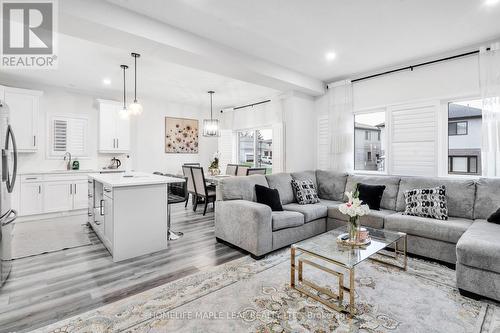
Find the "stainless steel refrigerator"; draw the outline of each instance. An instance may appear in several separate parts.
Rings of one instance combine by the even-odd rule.
[[[9,123],[9,108],[4,102],[0,100],[0,142],[1,154],[0,173],[1,177],[0,188],[0,277],[0,288],[5,283],[11,271],[12,253],[12,239],[17,212],[11,206],[11,194],[14,188],[17,172],[17,151],[14,133]]]

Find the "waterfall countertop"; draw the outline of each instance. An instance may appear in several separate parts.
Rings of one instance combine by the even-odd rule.
[[[89,174],[89,178],[108,186],[113,187],[141,186],[148,185],[153,185],[175,183],[181,183],[185,181],[184,179],[157,175],[152,174],[143,172],[130,172],[128,173],[117,173],[95,174]]]

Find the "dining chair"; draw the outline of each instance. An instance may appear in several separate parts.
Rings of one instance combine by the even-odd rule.
[[[258,174],[265,175],[267,170],[266,168],[249,168],[247,171],[247,175],[251,175]]]
[[[197,200],[196,195],[196,191],[194,186],[192,174],[191,170],[191,166],[183,165],[182,168],[184,177],[188,178],[187,179],[187,189],[188,193],[185,205],[186,208],[189,200],[189,195],[190,193],[193,199],[193,205]]]
[[[191,167],[192,176],[195,190],[197,198],[204,198],[204,210],[203,215],[205,215],[207,210],[208,204],[210,202],[212,202],[215,210],[215,205],[216,193],[215,188],[207,187],[203,169],[202,167]],[[194,209],[195,212],[197,208],[198,200],[195,200]]]
[[[235,176],[237,175],[238,165],[236,164],[227,164],[225,175]]]
[[[237,169],[236,176],[245,176],[247,175],[247,171],[249,168],[248,166],[240,165],[238,165]]]
[[[199,167],[200,165],[200,163],[184,163],[183,166],[195,166]]]

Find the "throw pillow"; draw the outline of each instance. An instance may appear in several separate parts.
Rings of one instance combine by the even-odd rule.
[[[488,217],[487,221],[490,222],[498,224],[500,224],[500,207],[499,209]]]
[[[371,210],[380,210],[380,205],[384,191],[386,187],[385,185],[371,185],[359,183],[357,185],[357,189],[359,193],[359,198],[363,203],[368,205]]]
[[[409,215],[425,217],[441,220],[448,220],[448,212],[445,186],[439,186],[441,187],[418,189],[416,189],[405,191],[405,199],[406,207],[403,213],[405,215]]]
[[[258,203],[264,204],[270,207],[272,211],[283,211],[283,210],[278,189],[272,189],[265,186],[260,185],[256,184],[255,186],[256,198]]]
[[[318,203],[319,200],[316,189],[312,180],[308,179],[304,180],[300,180],[292,179],[291,183],[296,201],[301,205]]]

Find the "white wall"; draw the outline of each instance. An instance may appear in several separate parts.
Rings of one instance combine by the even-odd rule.
[[[144,108],[143,114],[135,119],[133,126],[136,134],[134,152],[134,168],[141,171],[148,172],[158,171],[176,174],[182,173],[182,164],[188,162],[198,162],[206,169],[214,153],[217,152],[217,138],[203,137],[202,132],[202,125],[203,119],[209,116],[209,110],[200,108],[193,106],[167,102],[156,100],[145,100],[141,102]],[[199,119],[199,154],[165,154],[165,116],[197,119]]]
[[[199,162],[206,168],[210,159],[217,150],[217,138],[204,138],[200,133],[199,154],[164,154],[164,116],[195,118],[200,119],[200,131],[202,124],[202,118],[208,116],[208,110],[202,109],[192,106],[178,104],[159,100],[146,99],[141,101],[145,109],[141,116],[132,118],[130,162],[134,170],[149,172],[158,171],[177,173],[181,172],[181,164],[187,162]],[[108,165],[110,160],[114,155],[124,163],[127,155],[103,154],[98,153],[98,110],[96,102],[97,98],[120,100],[120,96],[106,96],[105,92],[101,95],[50,86],[19,82],[4,82],[0,80],[0,84],[20,88],[40,90],[44,93],[40,100],[38,135],[41,139],[37,153],[27,153],[19,154],[19,172],[34,172],[65,169],[65,162],[61,159],[48,159],[46,154],[47,120],[47,113],[64,114],[72,113],[89,116],[88,139],[88,158],[79,158],[81,169],[98,169]]]

